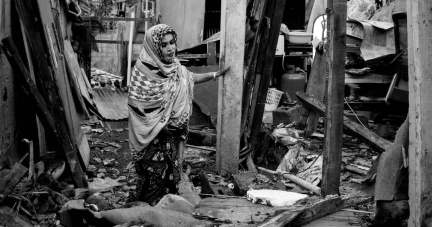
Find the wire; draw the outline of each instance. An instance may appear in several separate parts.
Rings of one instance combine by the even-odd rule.
[[[348,103],[345,97],[344,100],[347,105],[354,114],[357,119],[361,125],[365,128],[370,131],[361,121],[358,117],[356,113],[351,107]]]
[[[282,68],[284,72],[286,71],[284,67],[284,63],[285,53],[284,51],[282,58]]]

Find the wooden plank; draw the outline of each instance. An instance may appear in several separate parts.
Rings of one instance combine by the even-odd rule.
[[[2,39],[6,37],[11,35],[11,17],[12,19],[11,12],[11,0],[3,0],[5,1],[0,1],[0,38]]]
[[[391,144],[390,142],[384,139],[378,135],[369,130],[365,128],[361,125],[355,122],[344,116],[343,119],[343,123],[346,129],[355,136],[361,139],[365,139],[365,142],[369,144],[381,152],[384,152]],[[305,106],[318,112],[323,116],[326,108],[323,103],[313,99],[309,97],[302,92],[297,92],[297,96],[299,99]]]
[[[229,173],[234,175],[238,170],[238,165],[240,146],[240,130],[242,101],[244,60],[243,57],[238,57],[244,55],[244,49],[246,14],[246,6],[247,0],[232,1],[222,0],[221,38],[220,53],[221,53],[220,64],[220,68],[231,67],[226,75],[219,79],[219,98],[218,103],[217,138],[216,168],[218,173],[224,175]]]
[[[242,122],[241,127],[242,133],[246,138],[250,136],[250,123],[252,122],[258,90],[260,78],[255,72],[256,70],[257,60],[260,46],[266,46],[266,41],[268,37],[270,29],[267,25],[266,27],[264,21],[268,21],[265,17],[265,10],[263,10],[259,18],[265,18],[261,20],[256,33],[254,41],[251,48],[248,52],[248,56],[246,56],[246,62],[245,77],[243,94],[242,109]],[[268,0],[265,0],[261,3],[264,4],[264,9],[266,9]]]
[[[290,223],[290,226],[301,226],[312,221],[325,216],[329,214],[333,213],[343,208],[344,206],[344,201],[339,197],[334,197],[336,198],[327,199],[323,201],[314,204],[303,211]]]
[[[358,226],[358,227],[362,226],[359,220],[355,214],[354,211],[348,211],[342,210],[344,211],[339,211],[321,218],[313,221],[307,224],[303,225],[303,227],[321,227],[325,226],[340,227],[353,227]]]
[[[34,6],[37,7],[42,25],[45,32],[42,32],[44,38],[44,42],[48,45],[49,53],[53,53],[48,55],[49,58],[53,64],[54,86],[57,88],[61,98],[64,110],[63,112],[67,122],[66,126],[68,127],[70,137],[77,146],[80,153],[84,155],[86,151],[81,148],[85,145],[80,143],[80,138],[77,138],[81,132],[80,117],[84,119],[89,119],[89,115],[84,103],[82,102],[83,113],[77,111],[77,106],[80,104],[75,104],[72,94],[72,87],[68,80],[64,55],[64,44],[62,35],[55,28],[54,24],[58,23],[59,17],[54,17],[51,9],[52,7],[51,2],[43,0],[37,0]],[[81,166],[85,166],[81,155],[78,156]],[[61,37],[56,40],[51,37]],[[78,115],[85,114],[82,116]]]
[[[54,76],[54,85],[62,100],[64,111],[64,116],[66,117],[67,125],[71,138],[75,138],[80,129],[75,103],[72,96],[71,87],[69,83],[63,57],[60,56],[64,54],[58,50],[63,50],[63,47],[59,47],[58,42],[52,42],[51,36],[57,34],[53,27],[54,19],[52,14],[50,1],[38,0],[32,3],[36,10],[35,14],[40,18],[40,22],[43,26],[40,31],[42,36],[42,42],[48,51],[44,52],[47,54],[48,60],[51,64],[51,68]]]
[[[281,213],[264,222],[257,226],[262,227],[283,227],[287,225],[287,224],[291,222],[301,213],[303,209],[299,208],[295,208],[288,210]]]
[[[15,163],[11,170],[3,177],[0,180],[0,203],[3,201],[12,190],[15,186],[26,173],[27,173],[28,169],[24,166],[19,163]]]
[[[259,55],[257,63],[256,78],[261,77],[259,81],[259,87],[255,87],[258,93],[256,100],[253,100],[253,104],[256,107],[250,111],[251,115],[253,114],[253,120],[248,123],[251,124],[251,135],[249,141],[251,145],[253,153],[258,143],[258,137],[260,132],[266,99],[270,81],[273,73],[273,66],[278,38],[285,8],[286,1],[282,0],[277,0],[267,3],[265,11],[265,15],[269,17],[268,24],[266,25],[270,27],[270,30],[267,41],[261,40],[267,43],[266,47],[259,51]]]
[[[307,223],[338,211],[344,208],[359,204],[366,202],[372,201],[372,198],[367,196],[353,196],[347,198],[341,199],[340,197],[336,197],[325,199],[316,203],[309,205],[305,207],[294,206],[290,206],[286,207],[284,211],[275,216],[263,223],[257,226],[264,227],[273,227],[296,226],[302,226]]]
[[[432,151],[432,114],[432,93],[430,89],[432,86],[432,71],[429,69],[432,64],[432,15],[431,11],[432,7],[432,2],[428,0],[407,1],[408,37],[409,79],[409,158],[409,198],[410,216],[408,222],[408,227],[430,226],[432,222],[432,186],[432,157],[429,151]]]
[[[38,134],[37,132],[38,140],[38,149],[40,157],[44,157],[47,153],[46,146],[46,141],[45,130],[40,120],[37,115],[36,118],[36,123]],[[33,61],[31,58],[30,48],[28,43],[27,38],[25,35],[25,30],[24,32],[25,27],[23,26],[21,21],[20,21],[23,40],[25,48],[26,56],[29,70],[31,78],[32,78],[33,82],[35,82],[35,74],[34,70]]]
[[[29,169],[28,180],[31,180],[33,177],[36,182],[36,174],[35,170],[34,155],[34,146],[33,141],[29,141]]]
[[[63,102],[59,95],[58,88],[55,81],[52,72],[49,67],[47,60],[44,53],[46,53],[41,37],[40,25],[36,19],[38,16],[36,15],[30,2],[22,0],[16,0],[15,4],[18,14],[25,27],[26,35],[30,45],[33,59],[35,59],[35,63],[37,75],[36,77],[37,83],[41,88],[44,93],[43,96],[49,101],[48,106],[50,112],[56,120],[54,131],[58,135],[59,143],[62,147],[75,185],[80,187],[87,186],[87,182],[80,164],[80,160],[77,155],[77,146],[74,140],[71,140],[66,122]],[[10,62],[19,60],[13,57],[20,57],[12,54]],[[10,40],[10,46],[14,46],[12,41]],[[21,70],[20,66],[15,69]],[[21,73],[26,69],[24,68]]]
[[[79,95],[85,98],[89,103],[93,102],[88,91],[88,86],[82,75],[82,72],[75,54],[73,51],[71,44],[69,40],[65,40],[64,45],[64,51],[66,65],[68,69],[68,72],[71,76],[70,80],[74,82],[78,87],[79,91]],[[82,106],[86,109],[86,105]],[[83,99],[80,96],[81,100]]]
[[[91,85],[83,68],[79,68],[81,69],[81,76],[83,79],[86,85],[88,93],[92,95],[93,95],[93,91]],[[93,104],[93,101],[92,98],[90,103]]]
[[[316,99],[322,102],[324,98],[326,91],[326,77],[325,73],[327,56],[325,53],[321,53],[317,51],[315,55],[311,70],[309,79],[306,90],[307,95]],[[314,111],[310,111],[305,132],[305,137],[309,137],[315,132],[318,125],[319,114]]]
[[[83,114],[85,120],[88,120],[90,115],[88,111],[87,110],[86,105],[83,99],[82,91],[81,86],[77,80],[77,78],[71,64],[68,61],[67,54],[65,54],[66,58],[66,69],[68,77],[70,84],[72,95],[77,103],[78,110]],[[79,75],[78,74],[79,78],[82,70],[78,69]],[[84,86],[86,86],[85,83]]]
[[[346,34],[347,0],[335,0],[333,1],[328,1],[328,8],[329,12],[327,15],[328,21],[329,43],[329,49],[327,58],[329,62],[328,65],[328,74],[327,105],[325,117],[325,140],[323,157],[322,192],[324,196],[330,195],[339,194],[342,150],[344,98],[345,86],[345,66],[346,44],[345,46]]]
[[[248,170],[256,173],[257,171],[256,167],[252,159],[251,155],[248,155],[246,159],[246,163]]]
[[[85,168],[87,169],[88,165],[89,167],[90,157],[90,147],[87,139],[86,134],[81,131],[78,135],[77,139],[78,149],[80,152],[81,157]]]

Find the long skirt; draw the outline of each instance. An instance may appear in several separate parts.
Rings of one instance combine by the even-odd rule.
[[[135,200],[146,202],[151,205],[157,204],[162,197],[167,194],[177,194],[177,185],[180,180],[180,175],[182,168],[178,150],[179,148],[180,140],[178,136],[171,136],[163,140],[156,139],[139,153],[141,158],[135,161],[135,165],[136,171],[138,175],[136,192],[130,195],[129,201],[137,201]]]

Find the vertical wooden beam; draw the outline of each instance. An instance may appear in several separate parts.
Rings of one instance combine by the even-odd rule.
[[[328,77],[327,99],[325,137],[325,145],[323,159],[323,172],[322,176],[323,180],[322,188],[322,192],[324,196],[335,194],[339,194],[342,149],[343,127],[344,94],[345,66],[346,44],[345,44],[347,8],[347,0],[334,0],[328,2],[328,8],[329,12],[327,16],[329,25],[327,28],[330,33],[328,57]]]
[[[238,170],[238,165],[240,145],[240,132],[243,83],[244,57],[246,10],[247,0],[222,0],[221,13],[221,34],[220,57],[220,68],[230,67],[230,71],[223,77],[219,81],[218,117],[217,126],[217,153],[216,162],[217,172],[220,174],[236,173]]]
[[[265,13],[265,18],[266,20],[264,25],[269,29],[267,37],[265,34],[260,41],[260,46],[256,69],[256,82],[255,84],[252,105],[250,112],[250,119],[251,129],[250,144],[254,153],[257,147],[264,111],[269,84],[273,74],[273,67],[277,43],[280,31],[280,28],[284,13],[286,1],[284,0],[277,0],[273,1],[271,0],[266,4]],[[267,29],[262,29],[264,33]],[[255,156],[253,152],[252,157]]]
[[[415,1],[407,1],[408,39],[409,75],[409,153],[409,197],[410,215],[408,223],[408,227],[432,226],[432,152],[432,93],[431,89],[432,85],[432,71],[429,69],[432,64],[432,2],[429,0],[419,0]]]

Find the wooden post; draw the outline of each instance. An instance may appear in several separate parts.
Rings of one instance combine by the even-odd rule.
[[[327,58],[328,58],[328,77],[327,100],[325,132],[325,145],[323,157],[323,172],[322,176],[323,180],[322,188],[322,192],[324,196],[335,194],[339,194],[342,149],[343,127],[344,93],[345,81],[345,66],[346,44],[345,44],[347,8],[347,0],[334,0],[328,2],[328,8],[329,12],[327,16],[329,24],[328,29],[330,39],[328,43],[329,47]]]
[[[240,145],[240,132],[243,84],[243,78],[245,34],[246,10],[247,0],[239,0],[235,1],[227,0],[222,0],[221,13],[221,34],[220,57],[220,69],[230,67],[230,71],[223,77],[219,81],[218,117],[217,126],[217,155],[216,160],[217,172],[224,175],[229,173],[233,174],[238,171],[238,165]]]
[[[432,130],[432,72],[429,68],[432,63],[432,3],[430,0],[419,0],[415,1],[407,1],[408,39],[409,75],[409,150],[409,199],[410,215],[408,223],[408,227],[432,226],[432,209],[431,205],[432,199]]]

